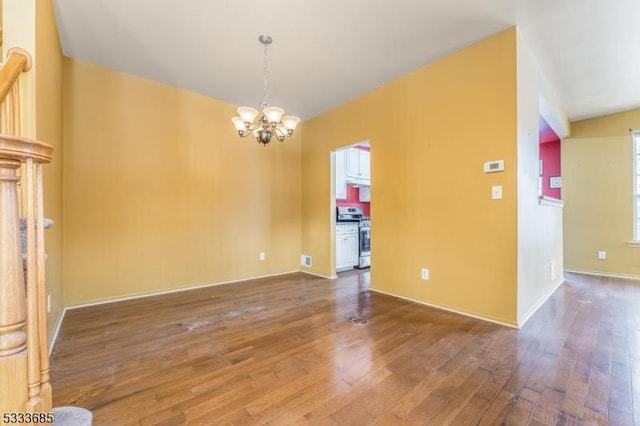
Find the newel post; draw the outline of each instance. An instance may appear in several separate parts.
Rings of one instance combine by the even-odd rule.
[[[9,383],[18,386],[23,385],[26,363],[26,316],[25,285],[21,250],[19,222],[19,209],[17,191],[17,186],[19,179],[18,172],[21,162],[17,159],[0,158],[0,382]],[[24,410],[26,402],[26,393],[12,392],[5,386],[0,386],[0,400],[9,404],[1,408],[6,409]]]

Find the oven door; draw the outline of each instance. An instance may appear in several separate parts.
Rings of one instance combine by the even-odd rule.
[[[359,253],[360,257],[365,256],[370,256],[370,227],[360,227],[359,232]]]

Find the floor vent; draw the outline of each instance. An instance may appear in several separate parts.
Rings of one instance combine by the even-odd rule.
[[[312,265],[312,257],[308,255],[301,255],[301,264],[304,266],[311,267]]]
[[[355,317],[350,317],[349,320],[354,324],[359,325],[363,325],[368,324],[369,320],[363,317],[353,316]]]

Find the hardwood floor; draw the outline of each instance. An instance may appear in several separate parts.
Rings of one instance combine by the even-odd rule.
[[[54,387],[54,406],[75,405],[92,410],[95,425],[333,424],[340,425],[448,424],[463,425],[528,424],[532,425],[597,424],[627,425],[640,424],[640,310],[640,281],[594,277],[566,273],[566,282],[520,331],[422,306],[367,290],[369,273],[348,272],[333,281],[299,273],[68,311],[52,356],[52,383]]]

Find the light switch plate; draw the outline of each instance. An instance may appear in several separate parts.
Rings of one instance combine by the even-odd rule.
[[[502,199],[502,186],[500,185],[496,185],[498,186],[492,186],[492,190],[491,195],[492,195],[492,199]]]

